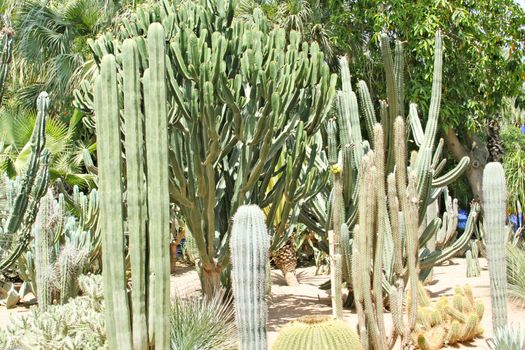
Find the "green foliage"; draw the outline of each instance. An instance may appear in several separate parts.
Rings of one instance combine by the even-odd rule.
[[[494,336],[487,341],[489,346],[490,350],[510,350],[525,349],[525,329],[521,326],[516,326],[506,327],[498,330]]]
[[[264,26],[264,15],[255,10],[254,22],[243,22],[233,19],[234,2],[214,1],[200,3],[187,1],[177,5],[164,1],[163,6],[140,10],[128,20],[123,22],[119,38],[131,38],[138,43],[138,68],[146,68],[145,30],[152,21],[159,20],[165,28],[167,44],[167,79],[166,94],[159,103],[167,108],[169,141],[169,198],[179,206],[199,249],[203,271],[204,288],[207,293],[218,284],[218,276],[228,260],[227,250],[231,223],[229,219],[240,205],[250,203],[271,207],[267,221],[273,223],[279,201],[285,197],[285,207],[277,225],[268,225],[270,229],[275,229],[273,248],[281,247],[292,234],[297,216],[303,203],[320,190],[326,181],[325,170],[315,168],[315,159],[319,145],[314,138],[331,108],[335,92],[336,76],[331,74],[317,43],[305,44],[297,32],[289,33],[289,43],[285,30],[278,28],[271,30]],[[98,63],[105,52],[115,53],[117,65],[126,57],[120,53],[121,44],[108,34],[91,43]],[[91,89],[87,81],[76,93],[78,107],[88,109],[93,108]],[[286,166],[277,167],[279,159],[287,159]],[[278,180],[275,186],[270,183],[272,179]]]
[[[104,309],[102,285],[102,277],[98,274],[88,276],[81,276],[79,280],[82,296],[71,299],[67,304],[50,306],[45,312],[33,306],[29,314],[20,314],[14,315],[4,329],[0,329],[0,349],[45,349],[49,350],[78,349],[95,350],[108,349],[106,342],[106,332],[103,313]]]
[[[502,141],[505,152],[503,160],[503,164],[507,181],[507,205],[511,210],[515,210],[516,201],[520,200],[521,204],[525,203],[525,135],[521,133],[520,128],[512,125],[508,125],[501,134]]]
[[[507,278],[509,295],[514,298],[520,303],[525,305],[525,249],[523,244],[514,245],[508,244],[507,247]]]
[[[361,350],[362,348],[356,333],[346,322],[339,320],[334,320],[327,316],[305,316],[289,323],[282,328],[280,330],[272,348],[274,350],[301,350],[305,349],[328,350]]]
[[[522,27],[525,22],[525,15],[520,5],[512,0],[482,1],[467,2],[452,0],[426,1],[401,0],[386,3],[380,0],[350,2],[346,13],[337,15],[341,20],[348,19],[341,26],[348,29],[346,34],[350,38],[357,77],[375,84],[370,88],[378,93],[385,89],[378,84],[376,65],[380,62],[378,44],[382,32],[406,42],[406,51],[412,53],[407,65],[412,87],[407,92],[408,99],[417,101],[421,108],[426,109],[430,100],[430,92],[426,87],[432,78],[432,67],[429,63],[434,55],[433,38],[436,29],[442,29],[444,40],[444,51],[447,58],[443,73],[444,79],[443,83],[442,126],[448,126],[479,130],[486,116],[490,116],[499,111],[505,96],[516,96],[520,94],[525,64],[522,59],[525,51],[524,34]]]
[[[182,298],[174,298],[171,303],[170,326],[171,333],[170,350],[230,350],[237,349],[238,341],[235,323],[232,321],[234,314],[230,299],[224,300],[224,295],[221,293],[217,293],[211,299],[198,297]]]

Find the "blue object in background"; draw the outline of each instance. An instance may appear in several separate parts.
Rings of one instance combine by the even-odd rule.
[[[463,230],[465,229],[468,217],[468,211],[464,209],[459,209],[458,214],[458,223],[457,227],[459,230]]]
[[[522,134],[525,134],[525,124],[522,124],[520,128]]]
[[[518,217],[514,214],[510,214],[508,220],[509,218],[509,223],[511,224],[513,228],[513,232],[517,232],[516,231],[519,226],[519,222]]]
[[[518,213],[518,226],[516,227],[522,227],[523,225],[523,213],[519,212],[521,213]]]

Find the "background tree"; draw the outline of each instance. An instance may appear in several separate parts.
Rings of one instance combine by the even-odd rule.
[[[406,77],[410,82],[405,101],[419,101],[419,109],[427,110],[431,92],[423,87],[428,86],[432,76],[433,39],[436,29],[440,28],[443,32],[445,61],[443,74],[442,131],[450,153],[458,160],[466,154],[472,158],[466,174],[474,196],[480,199],[483,168],[490,156],[487,146],[487,121],[497,119],[504,97],[522,95],[521,87],[524,70],[523,64],[525,36],[522,28],[525,23],[525,15],[522,8],[512,0],[477,1],[443,0],[426,1],[396,0],[386,2],[381,0],[362,1],[352,0],[347,3],[339,2],[328,2],[325,6],[339,7],[342,11],[332,12],[329,23],[333,24],[334,42],[345,42],[352,64],[352,73],[360,79],[366,80],[376,96],[382,96],[384,87],[377,83],[384,81],[377,76],[383,72],[375,66],[380,62],[379,35],[385,31],[390,37],[403,40],[407,54]]]

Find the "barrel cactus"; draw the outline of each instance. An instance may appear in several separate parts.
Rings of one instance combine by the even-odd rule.
[[[343,321],[333,319],[329,316],[305,316],[294,321],[285,326],[281,329],[272,349],[275,350],[336,350],[358,350],[362,349],[359,339],[356,333],[348,324]]]

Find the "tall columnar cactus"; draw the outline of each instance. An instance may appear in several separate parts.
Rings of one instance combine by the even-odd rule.
[[[356,306],[358,312],[360,337],[363,347],[371,349],[383,349],[393,345],[400,335],[402,346],[409,346],[412,342],[410,335],[416,324],[418,300],[418,281],[420,277],[424,278],[432,266],[451,257],[468,244],[480,208],[473,206],[465,232],[460,238],[449,246],[429,249],[428,241],[437,234],[440,228],[448,233],[455,229],[454,219],[442,228],[440,217],[423,222],[429,205],[435,201],[447,183],[463,170],[468,159],[451,172],[436,178],[439,169],[442,141],[434,148],[441,90],[441,36],[438,31],[436,38],[433,87],[428,120],[424,133],[416,114],[415,105],[411,105],[412,124],[412,130],[418,149],[407,156],[407,132],[404,118],[400,116],[401,110],[398,93],[402,65],[397,59],[395,69],[388,46],[383,43],[382,48],[384,55],[387,80],[388,106],[381,102],[381,122],[372,127],[371,150],[369,144],[363,141],[360,145],[363,150],[359,160],[359,168],[355,171],[357,180],[349,181],[352,191],[358,190],[358,211],[356,216],[347,217],[347,224],[358,223],[349,229],[353,232],[352,280]],[[388,292],[394,327],[393,337],[387,339],[383,317],[383,289]],[[363,101],[369,105],[364,108],[366,115],[372,115],[367,90],[360,84],[364,96]],[[346,157],[351,164],[356,161],[354,155]],[[357,113],[354,106],[349,114]],[[350,93],[349,102],[354,101]],[[345,169],[356,167],[345,165]],[[346,113],[339,114],[344,118]]]
[[[100,76],[96,78],[95,95],[95,111],[97,120],[100,202],[104,285],[106,308],[106,325],[110,349],[169,349],[169,272],[170,268],[169,249],[168,137],[167,133],[166,88],[167,77],[164,32],[163,26],[155,22],[149,26],[147,41],[148,61],[149,65],[144,71],[141,84],[139,60],[139,43],[144,44],[139,38],[126,40],[123,45],[122,60],[122,81],[117,80],[117,67],[115,57],[109,53],[102,58]],[[119,90],[123,91],[126,167],[127,181],[126,186],[127,196],[124,196],[121,150],[121,138]],[[125,257],[125,224],[127,219],[129,230],[129,243],[132,283],[131,306],[128,302]],[[127,217],[122,204],[127,197]],[[141,100],[144,101],[144,124],[141,110]]]
[[[506,270],[506,245],[507,237],[505,228],[506,212],[506,185],[505,174],[501,163],[493,162],[487,164],[484,170],[483,178],[484,224],[486,231],[487,259],[488,257],[491,292],[492,315],[493,327],[494,331],[506,326],[507,322],[507,293]]]
[[[0,235],[8,237],[8,244],[0,247],[0,272],[10,267],[26,249],[31,241],[32,237],[31,231],[38,212],[40,200],[45,194],[47,190],[49,177],[48,169],[50,153],[44,148],[45,144],[45,121],[49,102],[49,98],[47,92],[42,92],[37,99],[37,117],[31,138],[31,153],[26,170],[22,178],[17,191],[13,197],[13,201],[7,216],[4,227],[0,227]]]
[[[244,205],[239,208],[233,218],[230,246],[232,261],[232,285],[235,301],[236,319],[239,332],[240,350],[267,350],[266,327],[267,316],[266,295],[267,275],[266,271],[268,259],[269,239],[266,227],[264,214],[257,205]]]
[[[327,126],[328,151],[324,159],[326,168],[342,159],[343,173],[344,222],[348,225],[351,241],[354,227],[358,220],[358,195],[361,190],[358,180],[361,160],[371,148],[375,151],[379,164],[383,163],[379,158],[384,158],[384,166],[376,166],[379,181],[376,188],[381,198],[385,197],[386,176],[394,171],[396,142],[394,135],[395,118],[399,116],[404,118],[403,70],[402,43],[396,43],[395,58],[393,58],[388,37],[384,34],[381,38],[387,89],[387,101],[379,101],[379,108],[374,108],[371,95],[364,81],[357,82],[356,93],[352,89],[347,58],[340,59],[342,88],[338,93],[337,123],[330,121]],[[443,191],[447,184],[455,180],[465,170],[469,163],[469,157],[463,158],[459,164],[449,172],[442,174],[446,160],[442,159],[443,141],[435,145],[441,95],[442,65],[442,45],[440,31],[436,36],[434,68],[431,102],[428,113],[428,120],[424,128],[421,124],[416,104],[410,104],[406,124],[410,123],[410,128],[406,127],[401,142],[408,142],[407,138],[411,135],[418,149],[412,165],[408,163],[409,155],[405,154],[403,163],[396,166],[413,169],[417,180],[416,189],[420,203],[417,216],[421,231],[418,237],[419,241],[420,277],[427,277],[432,267],[449,258],[465,247],[475,226],[469,225],[466,234],[454,243],[450,241],[456,231],[457,219],[453,213],[449,214],[450,219],[435,217],[425,222],[426,212]],[[330,205],[334,191],[328,189],[312,199],[302,210],[300,220],[311,229],[321,235],[331,228],[331,209]],[[382,215],[384,222],[378,222],[378,231],[385,234],[377,236],[383,249],[385,285],[392,285],[397,279],[394,268],[393,250],[395,252],[391,219],[386,215]],[[374,126],[380,120],[382,133],[379,151],[375,141]],[[434,244],[436,235],[441,232],[447,236],[445,241]],[[401,171],[396,171],[396,180],[406,186],[408,178],[400,179]],[[378,210],[385,213],[389,210],[387,204],[381,201]],[[475,221],[478,212],[474,209],[471,223]],[[399,195],[404,198],[406,190]],[[405,211],[406,207],[400,208]]]
[[[299,33],[276,28],[271,30],[260,21],[242,22],[234,17],[235,1],[214,0],[205,3],[190,1],[180,3],[162,2],[122,23],[120,38],[135,38],[138,48],[138,64],[140,72],[147,68],[149,54],[144,42],[145,30],[151,21],[159,21],[165,27],[167,78],[166,97],[162,104],[166,106],[169,117],[169,198],[178,205],[196,242],[201,260],[203,288],[208,295],[220,285],[221,272],[228,264],[227,248],[231,226],[229,219],[241,204],[254,203],[269,209],[267,217],[268,229],[277,237],[272,246],[277,249],[287,242],[294,229],[301,206],[327,182],[326,170],[315,170],[319,145],[315,136],[332,107],[337,77],[331,74],[317,43],[304,43]],[[95,42],[90,43],[96,61],[99,65],[104,52],[119,56],[122,44],[103,35]],[[93,106],[87,81],[76,94],[77,105],[82,108]],[[282,159],[290,160],[283,166],[277,166]],[[256,10],[257,19],[264,16],[260,10]],[[274,208],[284,203],[281,211]]]

